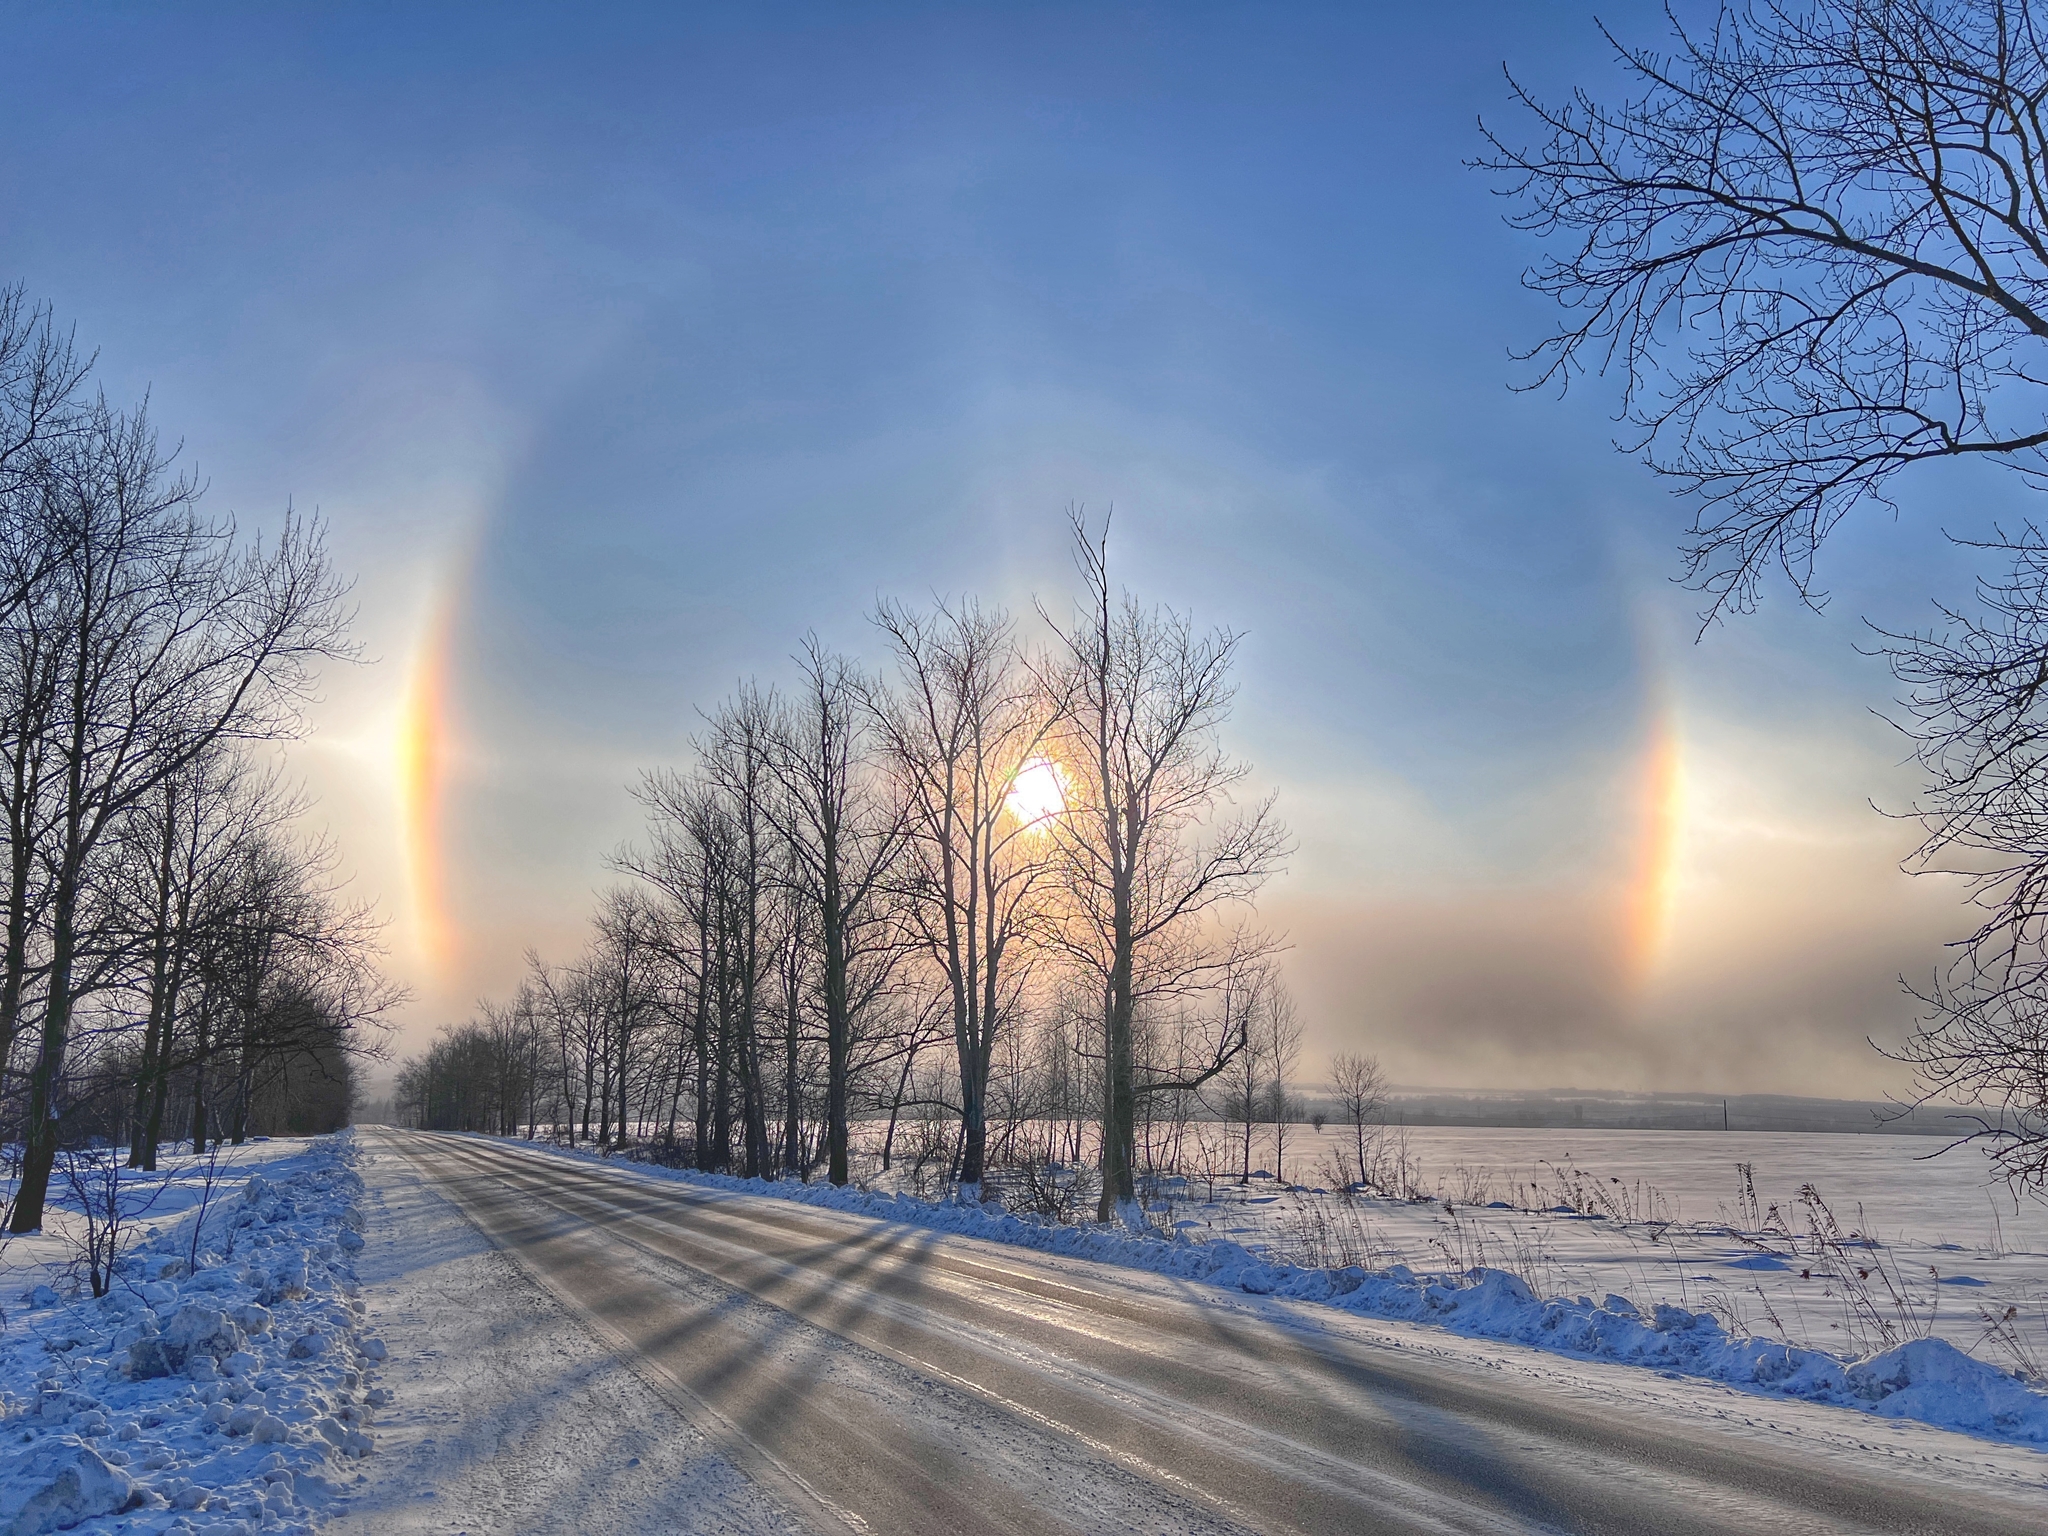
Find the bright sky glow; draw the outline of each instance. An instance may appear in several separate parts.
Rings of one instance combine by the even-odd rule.
[[[1116,506],[1115,571],[1139,595],[1246,634],[1226,750],[1256,765],[1248,794],[1276,790],[1299,849],[1261,916],[1282,931],[1310,1051],[1373,1049],[1400,1081],[1876,1093],[1894,1081],[1864,1042],[1912,1023],[1897,977],[1923,978],[1964,919],[1951,891],[1897,873],[1912,828],[1874,815],[1912,798],[1860,621],[1907,629],[1969,591],[1966,559],[1941,536],[2030,515],[2022,487],[1970,466],[1904,483],[1900,517],[1848,519],[1824,555],[1825,613],[1783,601],[1697,637],[1693,598],[1669,582],[1687,509],[1615,446],[1609,381],[1519,394],[1513,357],[1555,318],[1517,279],[1537,251],[1477,174],[1475,117],[1512,124],[1503,60],[1541,97],[1614,84],[1590,0],[1453,7],[538,7],[14,8],[0,130],[0,270],[76,325],[113,399],[150,394],[160,429],[210,485],[207,508],[258,526],[290,502],[323,515],[359,598],[368,667],[335,671],[316,721],[327,743],[294,756],[364,897],[387,913],[392,971],[416,990],[401,1053],[515,981],[527,946],[567,959],[639,813],[629,788],[641,768],[682,762],[702,716],[744,676],[784,685],[806,631],[873,661],[873,601],[974,593],[1034,624],[1033,597],[1061,616],[1073,587],[1062,509]],[[1057,809],[1059,771],[1032,764],[1010,797],[1025,822]],[[1656,6],[1616,24],[1645,47],[1667,41]]]
[[[452,606],[444,595],[438,597],[411,658],[393,736],[402,850],[410,908],[409,930],[418,958],[431,977],[443,973],[451,957],[453,937],[447,906],[443,811],[448,753],[447,698]]]
[[[1065,811],[1067,801],[1065,769],[1045,757],[1034,757],[1026,762],[1018,771],[1005,798],[1005,807],[1013,819],[1025,827],[1037,827]]]
[[[1644,758],[1640,784],[1642,825],[1639,861],[1631,891],[1628,942],[1629,964],[1638,987],[1656,977],[1672,940],[1682,859],[1687,831],[1687,792],[1683,737],[1671,710],[1658,713]]]

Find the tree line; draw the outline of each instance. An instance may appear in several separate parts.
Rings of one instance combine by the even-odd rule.
[[[97,1137],[126,1140],[132,1165],[153,1169],[165,1141],[239,1140],[263,1130],[326,1130],[347,1122],[353,1089],[350,1056],[360,1032],[392,999],[371,964],[375,925],[336,893],[331,849],[294,831],[302,805],[269,753],[298,734],[319,663],[348,656],[346,588],[331,569],[318,524],[288,512],[268,537],[246,537],[231,519],[201,513],[202,484],[159,441],[144,405],[119,409],[91,384],[94,360],[18,287],[0,291],[0,912],[0,1135],[20,1162],[9,1230],[37,1229],[60,1148]]]
[[[415,1125],[500,1132],[553,1130],[615,1148],[646,1140],[703,1170],[849,1180],[863,1124],[881,1166],[943,1150],[944,1177],[974,1199],[995,1164],[1091,1161],[1099,1172],[1098,1218],[1132,1207],[1140,1178],[1193,1116],[1293,1054],[1276,938],[1256,924],[1255,897],[1289,850],[1270,797],[1237,803],[1250,769],[1223,749],[1241,637],[1121,590],[1109,566],[1108,522],[1070,515],[1080,594],[1068,613],[1034,609],[1042,640],[1027,640],[1015,616],[973,600],[876,607],[871,662],[804,640],[786,688],[750,681],[706,714],[686,765],[647,772],[637,787],[647,833],[613,860],[629,881],[603,895],[585,955],[561,966],[530,955],[525,984],[402,1066],[398,1108]]]

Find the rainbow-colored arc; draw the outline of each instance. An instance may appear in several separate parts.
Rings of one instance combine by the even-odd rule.
[[[1625,964],[1630,983],[1639,988],[1658,970],[1668,951],[1686,827],[1687,800],[1683,742],[1675,711],[1668,706],[1658,711],[1642,762],[1640,789],[1641,818],[1635,865],[1628,889],[1625,917]]]
[[[420,958],[431,971],[443,971],[453,958],[454,929],[448,917],[443,833],[445,787],[449,752],[448,708],[450,659],[457,605],[453,583],[444,583],[436,594],[410,660],[395,731],[394,752],[402,845],[410,901],[414,942]]]

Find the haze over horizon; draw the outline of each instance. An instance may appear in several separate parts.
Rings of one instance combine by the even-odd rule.
[[[973,593],[1024,615],[1071,592],[1064,508],[1115,508],[1113,555],[1130,589],[1248,635],[1229,744],[1277,794],[1299,849],[1260,907],[1285,932],[1315,1075],[1332,1049],[1375,1051],[1400,1083],[1878,1096],[1905,1081],[1865,1040],[1897,1038],[1916,1015],[1899,977],[1924,978],[1969,920],[1953,882],[1900,873],[1914,783],[1862,622],[1911,628],[1968,594],[1971,564],[1946,541],[2025,506],[2017,481],[1962,466],[1912,477],[1898,518],[1845,524],[1823,558],[1824,612],[1774,588],[1760,612],[1698,630],[1699,596],[1672,584],[1685,508],[1614,440],[1612,385],[1518,394],[1514,359],[1554,318],[1517,280],[1535,252],[1479,172],[1477,116],[1517,132],[1503,60],[1541,96],[1613,80],[1591,7],[1484,5],[1433,15],[1141,8],[661,10],[15,12],[0,267],[94,346],[111,396],[140,397],[211,485],[205,506],[262,526],[291,502],[326,519],[340,569],[355,573],[368,665],[331,674],[313,738],[292,752],[360,892],[388,914],[391,973],[412,985],[399,1055],[516,981],[526,947],[567,959],[638,811],[629,790],[640,770],[684,760],[697,718],[744,676],[781,680],[804,631],[873,658],[865,618],[878,598]],[[1663,35],[1659,10],[1608,18],[1638,41]]]

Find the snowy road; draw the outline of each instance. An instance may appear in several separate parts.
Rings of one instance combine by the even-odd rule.
[[[1777,1422],[1764,1433],[1698,1413],[1645,1411],[1641,1394],[1601,1392],[1597,1372],[1570,1389],[1408,1347],[1368,1330],[1313,1327],[1217,1304],[1206,1287],[1158,1281],[1134,1288],[1125,1273],[800,1206],[656,1182],[478,1140],[365,1130],[370,1148],[402,1155],[783,1507],[820,1532],[1456,1532],[1754,1533],[1763,1531],[2048,1532],[2048,1505],[1958,1477],[1972,1442],[1915,1426],[1913,1433],[1966,1448],[1963,1457],[1858,1455],[1857,1432],[1806,1440]],[[1906,1427],[1871,1424],[1873,1443]]]

